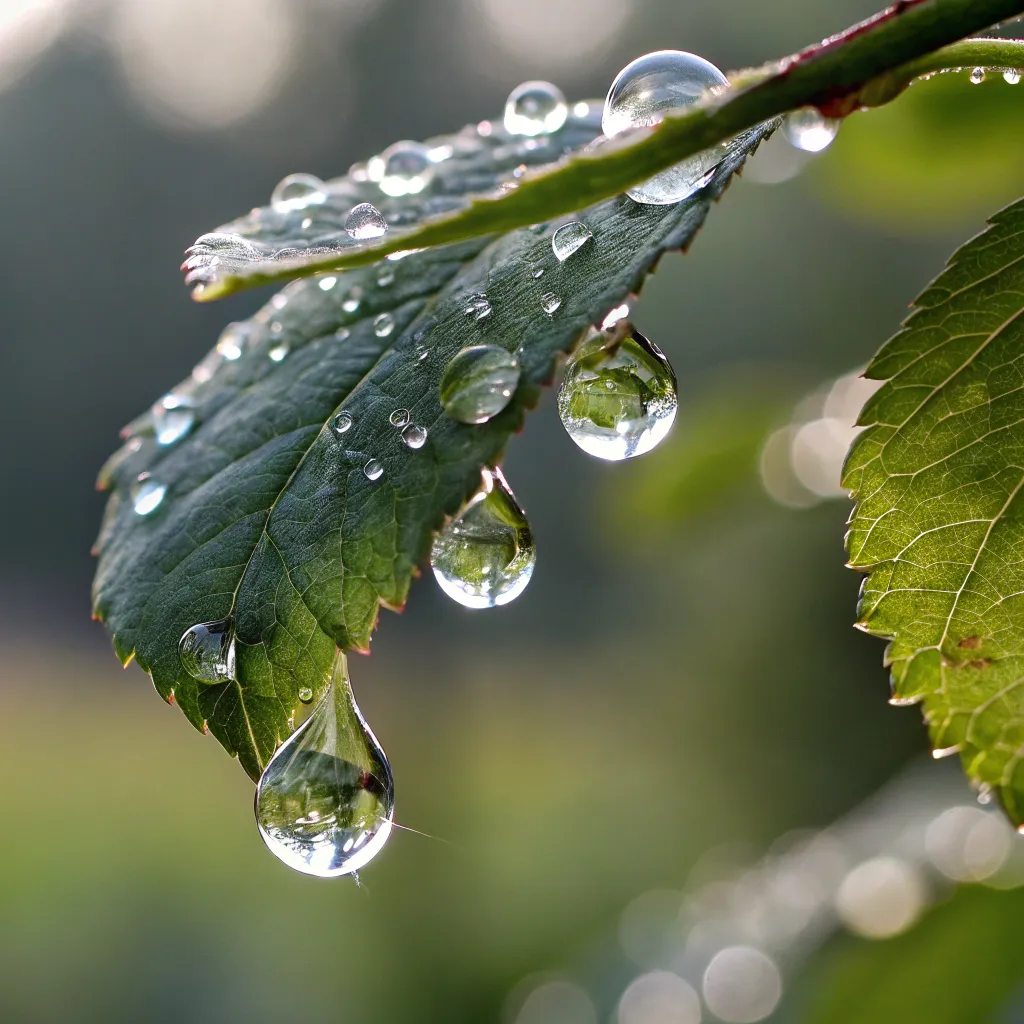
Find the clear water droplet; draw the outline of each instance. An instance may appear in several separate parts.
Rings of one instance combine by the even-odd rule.
[[[555,292],[548,292],[541,296],[541,304],[545,313],[552,315],[557,311],[561,304],[561,299]]]
[[[426,441],[428,436],[428,431],[426,427],[410,424],[402,432],[402,438],[407,447],[415,450],[422,448]]]
[[[454,600],[468,608],[486,608],[506,604],[522,593],[531,578],[536,560],[536,552],[528,521],[499,468],[482,470],[481,488],[460,513],[436,536],[432,547],[431,562],[435,577],[442,590]]]
[[[363,472],[367,479],[374,482],[380,479],[384,472],[384,468],[381,462],[375,458],[371,458],[365,464],[363,468]]]
[[[975,67],[970,74],[970,82],[975,85],[983,83],[985,81],[986,75],[985,69],[981,67]]]
[[[278,183],[271,195],[271,207],[280,212],[303,209],[308,206],[323,203],[326,199],[324,182],[314,175],[303,173],[295,173],[287,176]]]
[[[568,116],[568,108],[563,94],[555,85],[544,81],[527,81],[516,87],[509,96],[505,105],[503,121],[506,131],[511,134],[531,137],[555,132],[563,126]]]
[[[308,687],[303,687],[298,690],[298,698],[303,703],[309,703],[313,697],[313,690]]]
[[[226,361],[234,361],[240,358],[251,331],[250,326],[243,322],[235,322],[228,325],[221,334],[216,345],[216,350]]]
[[[837,136],[841,123],[840,119],[827,118],[814,107],[805,107],[788,114],[784,120],[782,130],[784,137],[794,148],[808,152],[820,152],[827,148]]]
[[[188,252],[192,254],[194,250],[199,249],[201,259],[208,254],[202,253],[203,249],[213,250],[227,258],[238,260],[247,260],[258,259],[262,254],[260,250],[256,245],[240,235],[226,232],[209,232],[199,237]],[[211,265],[210,260],[204,259],[205,265]]]
[[[337,652],[330,689],[308,718],[275,753],[260,778],[255,799],[255,813],[260,833],[271,852],[292,869],[320,877],[335,877],[360,870],[380,852],[391,833],[394,808],[393,778],[386,755],[359,711],[352,693],[344,654]]]
[[[467,315],[472,316],[474,320],[481,321],[492,313],[492,307],[489,300],[485,294],[481,293],[473,293],[468,296],[465,311]]]
[[[142,473],[132,490],[132,502],[135,513],[140,516],[146,516],[150,514],[162,503],[167,491],[166,486],[148,477],[147,473]]]
[[[559,227],[552,236],[552,249],[559,262],[563,262],[576,252],[593,237],[592,233],[586,225],[579,221],[572,221]]]
[[[1008,84],[1015,85],[1021,81],[1021,72],[1017,69],[1007,69],[1003,74],[1004,81]]]
[[[410,415],[408,409],[397,409],[391,413],[389,420],[394,427],[404,427],[409,423]]]
[[[309,229],[312,225],[313,222],[311,217],[305,217],[301,222],[300,227],[304,230]]]
[[[388,287],[395,281],[395,271],[393,267],[383,266],[378,272],[376,280],[379,287]]]
[[[172,392],[164,396],[154,404],[151,412],[155,436],[158,444],[162,446],[170,446],[186,436],[194,426],[196,419],[196,414],[193,400],[187,396],[177,394]]]
[[[395,325],[394,319],[390,313],[385,312],[380,314],[374,319],[373,324],[374,333],[378,337],[387,337],[393,332]]]
[[[327,276],[319,279],[318,283],[319,287],[322,291],[329,291],[334,288],[337,282],[337,276]]]
[[[355,313],[359,308],[363,294],[362,288],[358,286],[353,286],[349,291],[345,299],[342,303],[342,308],[345,313]]]
[[[455,355],[445,369],[440,385],[440,402],[446,413],[459,422],[470,424],[484,423],[505,408],[518,385],[521,371],[518,360],[505,349],[494,345],[479,345],[465,348]]]
[[[207,684],[217,684],[233,679],[235,675],[235,638],[232,618],[196,624],[187,630],[179,640],[178,649],[179,661],[189,675]]]
[[[420,143],[412,141],[400,141],[390,146],[381,154],[371,159],[367,165],[367,178],[377,183],[382,192],[393,197],[418,194],[428,186],[434,175],[434,168],[430,149]]]
[[[589,454],[612,462],[641,455],[651,450],[666,436],[674,421],[677,410],[676,379],[670,364],[662,352],[628,323],[622,323],[611,332],[593,332],[579,347],[571,358],[558,394],[558,411],[564,427],[574,442]]]
[[[290,351],[290,346],[286,343],[282,342],[274,346],[268,351],[268,355],[271,360],[278,363],[284,360]]]
[[[540,267],[541,268],[535,268],[531,273],[531,277],[536,280],[542,277],[545,272],[544,268]]]
[[[350,212],[346,220],[345,229],[348,235],[355,240],[364,240],[377,238],[382,236],[386,233],[388,226],[383,216],[377,208],[368,203],[362,203],[355,206]]]
[[[332,429],[338,434],[342,434],[350,430],[353,425],[353,418],[349,412],[343,410],[336,414],[333,418],[331,422]]]
[[[350,335],[350,330],[346,327],[339,327],[334,333],[335,340],[344,341],[348,339]]]
[[[699,101],[708,94],[728,87],[728,79],[717,67],[695,54],[676,50],[661,50],[639,57],[620,71],[613,82],[606,99],[602,119],[602,132],[609,138],[629,129],[654,125],[660,122],[669,110],[683,108]],[[626,191],[630,197],[643,204],[663,205],[676,203],[699,191],[726,154],[726,146],[720,145],[693,156]]]

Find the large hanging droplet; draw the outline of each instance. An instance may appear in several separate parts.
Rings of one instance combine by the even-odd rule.
[[[233,679],[235,675],[235,638],[232,618],[197,624],[191,627],[180,638],[178,648],[179,659],[183,667],[192,677],[209,684],[221,683]]]
[[[518,360],[505,349],[494,345],[478,345],[463,349],[452,358],[445,370],[440,385],[440,402],[446,413],[459,422],[470,424],[484,423],[505,408],[518,385],[521,371]]]
[[[787,141],[795,148],[808,152],[820,152],[829,146],[835,138],[842,120],[824,117],[815,107],[806,107],[789,113],[783,122],[782,131]]]
[[[708,94],[728,86],[728,79],[717,67],[695,54],[676,50],[661,50],[639,57],[620,71],[613,82],[606,99],[602,119],[602,130],[608,138],[632,128],[656,125],[661,121],[667,111],[692,105]],[[690,157],[671,168],[628,190],[627,195],[642,204],[663,205],[676,203],[690,196],[706,184],[714,170],[726,155],[727,146],[719,145]]]
[[[335,877],[360,870],[382,850],[391,832],[394,807],[393,777],[386,756],[358,709],[349,682],[345,654],[337,652],[330,689],[309,717],[275,753],[259,780],[255,801],[255,813],[260,833],[271,852],[293,870],[321,877]]]
[[[536,563],[536,551],[528,521],[500,470],[485,468],[482,472],[481,488],[460,513],[435,538],[432,549],[431,562],[435,577],[442,590],[454,600],[468,608],[486,608],[507,604],[523,592],[531,577]]]
[[[533,137],[554,132],[563,127],[568,115],[568,108],[563,94],[555,85],[544,81],[528,81],[517,86],[508,97],[505,107],[503,121],[505,129],[511,134]]]
[[[586,225],[579,221],[572,221],[559,227],[552,236],[552,246],[553,252],[559,262],[563,262],[576,252],[593,237],[592,233]]]
[[[314,175],[303,173],[295,173],[287,176],[276,185],[271,196],[271,205],[273,209],[282,212],[301,209],[311,205],[322,204],[326,199],[324,182]]]
[[[380,237],[386,233],[388,226],[383,216],[377,208],[368,203],[361,203],[352,208],[347,218],[345,228],[348,235],[355,240],[366,240]]]
[[[677,410],[676,379],[670,363],[661,351],[624,320],[609,331],[592,333],[579,347],[569,363],[558,394],[558,409],[564,427],[574,442],[587,453],[606,460],[617,461],[641,455],[651,450],[666,436],[674,421]]]
[[[186,436],[195,424],[196,415],[193,400],[187,396],[171,392],[162,397],[152,408],[153,425],[157,443],[162,446],[169,446]]]
[[[434,176],[434,168],[428,147],[420,143],[411,141],[401,141],[392,145],[367,163],[367,178],[377,183],[382,192],[393,197],[417,194],[425,189]]]

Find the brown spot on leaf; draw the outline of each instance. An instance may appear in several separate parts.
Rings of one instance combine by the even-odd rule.
[[[969,636],[961,639],[958,643],[958,647],[969,649],[979,649],[982,645],[982,639],[978,636]]]

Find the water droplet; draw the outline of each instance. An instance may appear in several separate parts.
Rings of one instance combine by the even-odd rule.
[[[491,314],[492,308],[489,300],[485,294],[481,293],[474,293],[468,296],[465,311],[466,314],[472,316],[474,320],[480,321]]]
[[[426,441],[428,436],[428,431],[425,427],[413,424],[409,424],[402,432],[402,437],[404,442],[409,448],[414,449],[422,448]]]
[[[269,331],[272,336],[277,337],[283,333],[283,324],[279,321],[275,320],[270,323]]]
[[[479,345],[463,349],[447,364],[440,385],[440,402],[446,413],[459,422],[470,424],[484,423],[505,408],[518,385],[521,370],[517,359],[505,349],[494,345]]]
[[[426,188],[434,176],[434,169],[429,148],[417,142],[401,141],[390,146],[381,154],[371,159],[367,165],[367,178],[377,183],[382,192],[393,197],[418,194]]]
[[[179,659],[183,668],[193,677],[203,682],[211,684],[222,683],[235,677],[235,642],[233,621],[229,618],[195,625],[186,630],[179,641],[178,648]]]
[[[384,472],[384,468],[381,462],[374,458],[372,458],[365,463],[363,469],[363,473],[370,481],[374,482],[380,479]]]
[[[227,361],[233,361],[240,358],[245,345],[251,331],[250,326],[242,322],[235,322],[228,325],[219,337],[216,347],[217,352]]]
[[[295,173],[287,176],[278,183],[271,194],[271,205],[273,209],[282,212],[301,209],[309,205],[320,204],[327,200],[323,181],[314,175],[303,173]]]
[[[395,325],[394,319],[390,313],[385,312],[380,314],[374,319],[373,324],[374,333],[378,337],[386,337],[391,334],[394,329]]]
[[[530,580],[537,557],[529,522],[499,469],[484,469],[481,475],[481,487],[464,508],[435,538],[430,557],[435,579],[448,596],[468,608],[492,608],[496,605],[506,604],[521,594]]]
[[[385,234],[388,228],[387,224],[382,214],[371,203],[360,203],[350,211],[346,221],[345,228],[348,235],[355,240],[364,240],[378,238]]]
[[[527,81],[513,89],[506,102],[503,120],[506,131],[513,135],[534,136],[555,132],[562,127],[568,117],[568,108],[563,94],[555,85],[544,81]]]
[[[555,313],[561,305],[561,300],[559,296],[552,292],[548,292],[541,296],[541,305],[545,312],[550,315]]]
[[[669,432],[677,411],[676,380],[672,369],[665,355],[627,322],[610,332],[593,332],[572,356],[558,394],[558,409],[564,427],[574,442],[587,453],[606,460],[616,461],[641,455],[653,449]]]
[[[620,71],[613,82],[606,99],[602,119],[602,131],[609,138],[629,129],[658,124],[669,110],[685,107],[697,102],[709,93],[728,87],[728,79],[717,67],[695,54],[676,50],[661,50],[639,57]],[[720,145],[688,158],[675,166],[628,190],[627,194],[637,202],[656,205],[672,204],[683,200],[701,188],[727,153],[726,146]]]
[[[271,348],[268,352],[268,355],[271,360],[278,363],[284,360],[290,351],[290,346],[286,343],[280,343]]]
[[[814,107],[805,107],[788,114],[783,122],[782,131],[785,138],[794,148],[808,152],[820,152],[827,148],[835,139],[841,123],[839,119],[827,118]]]
[[[390,416],[389,420],[392,425],[398,427],[404,427],[409,423],[410,415],[408,409],[396,409]]]
[[[166,486],[148,477],[147,473],[142,473],[132,490],[132,500],[135,513],[141,516],[149,515],[162,503],[167,491]]]
[[[159,445],[164,446],[172,445],[188,434],[195,424],[196,416],[193,400],[186,396],[173,393],[164,396],[155,403],[151,411],[155,436]]]
[[[376,281],[379,287],[388,287],[395,281],[395,272],[392,267],[382,266],[378,272]]]
[[[301,702],[308,703],[313,699],[313,690],[308,687],[303,687],[298,690],[298,697]]]
[[[312,218],[306,216],[301,222],[300,227],[304,230],[309,229],[312,225]]]
[[[348,431],[353,426],[353,417],[346,411],[341,411],[334,416],[331,422],[332,429],[338,434],[342,434]]]
[[[358,286],[353,286],[349,291],[345,299],[342,303],[342,308],[345,313],[355,313],[359,308],[363,294],[362,288]]]
[[[197,248],[201,259],[207,255],[201,251],[207,249],[220,253],[226,257],[241,260],[247,260],[258,259],[262,254],[259,248],[247,239],[237,234],[222,232],[209,232],[199,237],[187,251],[191,255]],[[213,265],[209,259],[204,259],[205,265]]]
[[[329,291],[334,288],[337,282],[337,276],[327,276],[320,278],[318,283],[321,290],[325,291]]]
[[[339,327],[334,333],[335,340],[342,341],[347,340],[350,335],[350,330],[346,327]]]
[[[579,221],[572,221],[557,228],[552,237],[552,249],[559,262],[563,262],[577,251],[593,237],[592,233],[586,225]]]
[[[1007,69],[1003,74],[1004,81],[1008,84],[1015,85],[1019,83],[1021,79],[1021,72],[1016,69]]]
[[[983,83],[985,81],[986,75],[985,69],[981,67],[975,67],[970,74],[970,82],[975,85]]]
[[[983,806],[987,806],[993,802],[994,796],[992,786],[988,783],[982,782],[979,786],[977,794],[977,802]]]
[[[309,717],[275,753],[259,781],[255,801],[255,812],[260,833],[272,853],[294,870],[321,877],[334,877],[355,872],[370,862],[384,847],[391,831],[394,806],[393,778],[386,756],[358,709],[350,687],[344,654],[337,652],[331,688]]]
[[[536,280],[542,277],[545,271],[543,267],[539,268],[535,268],[531,273],[531,277]]]

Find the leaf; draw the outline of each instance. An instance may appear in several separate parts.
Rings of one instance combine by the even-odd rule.
[[[209,728],[255,779],[289,727],[301,688],[323,693],[335,646],[367,650],[380,604],[400,609],[434,532],[478,488],[481,466],[493,464],[554,371],[555,359],[640,285],[663,252],[688,246],[715,200],[769,125],[730,151],[705,189],[675,206],[642,206],[619,196],[579,213],[594,238],[562,264],[552,254],[553,223],[409,255],[398,261],[293,282],[245,324],[232,329],[174,393],[193,403],[194,426],[177,441],[161,444],[150,412],[130,424],[130,438],[102,471],[100,484],[113,490],[98,544],[99,562],[94,588],[95,613],[108,624],[121,659],[136,658],[165,699],[175,701],[194,725]],[[379,201],[393,222],[494,185],[521,163],[587,144],[597,131],[594,121],[574,116],[558,134],[538,141],[473,131],[434,143],[453,147],[450,158],[440,163],[429,194]],[[471,427],[451,420],[441,410],[437,391],[444,368],[461,348],[483,341],[519,353],[522,377],[510,405],[487,423]],[[351,197],[367,195],[371,185],[350,178],[330,184],[327,201],[304,211],[258,211],[249,218],[258,244],[276,248],[341,231]],[[232,617],[236,628],[236,677],[208,685],[185,673],[178,658],[178,641],[191,626]],[[399,409],[429,433],[424,446],[408,448],[390,418]],[[141,516],[132,505],[142,486],[152,493],[156,484],[166,489],[162,500]],[[363,468],[372,457],[384,466],[383,476],[371,481]],[[341,410],[353,420],[342,434],[330,425]],[[557,309],[545,313],[541,297],[550,291],[561,299]]]
[[[919,297],[905,326],[876,356],[865,375],[887,381],[867,404],[859,422],[868,427],[852,446],[843,477],[857,501],[848,537],[851,566],[866,571],[859,608],[859,628],[891,640],[886,654],[896,703],[921,701],[936,751],[958,750],[970,778],[999,789],[1005,807],[1018,825],[1024,818],[1024,574],[1020,569],[1024,542],[1024,257],[1024,199],[993,216],[988,229],[955,253],[946,271]]]

